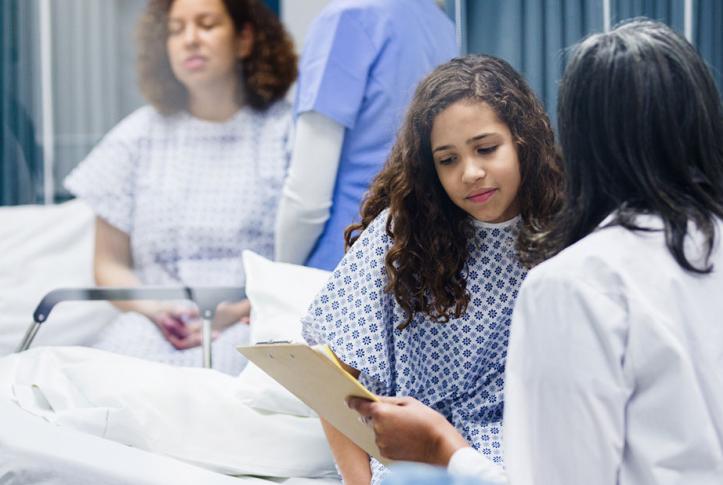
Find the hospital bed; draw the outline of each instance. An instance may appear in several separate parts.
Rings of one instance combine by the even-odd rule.
[[[37,320],[48,316],[48,311],[35,312],[36,324],[27,329],[29,317],[44,295],[59,287],[92,287],[92,257],[93,213],[78,200],[59,205],[43,207],[33,206],[0,209],[0,345],[0,361],[8,358],[22,340],[22,348],[27,348],[34,338],[33,346],[39,354],[57,346],[82,345],[87,343],[99,329],[117,315],[117,311],[106,302],[63,303],[54,310],[52,320],[37,333]],[[197,484],[220,485],[238,483],[244,484],[283,483],[290,485],[325,485],[340,483],[337,478],[305,478],[286,476],[265,479],[252,476],[230,476],[171,457],[146,451],[56,424],[26,411],[5,396],[0,396],[0,484],[34,483],[51,485],[70,484]],[[273,323],[256,335],[257,339],[275,338]],[[289,318],[282,313],[270,317],[278,322]],[[95,300],[108,295],[96,294]]]

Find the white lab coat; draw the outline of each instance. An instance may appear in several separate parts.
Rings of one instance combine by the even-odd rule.
[[[698,275],[682,270],[665,246],[663,232],[633,232],[618,226],[598,230],[531,271],[520,292],[513,317],[506,375],[504,430],[505,463],[511,485],[670,485],[674,484],[719,485],[723,483],[723,243],[723,224],[718,220],[712,275]],[[489,467],[468,449],[452,458],[450,471],[473,471],[484,478]],[[700,255],[700,238],[687,238],[687,254]],[[663,227],[659,219],[641,216],[638,222],[651,227]]]

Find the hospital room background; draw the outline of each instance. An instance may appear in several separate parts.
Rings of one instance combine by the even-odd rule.
[[[133,29],[145,2],[140,0],[3,0],[0,9],[1,38],[0,43],[0,118],[3,128],[2,157],[0,167],[0,205],[51,204],[67,200],[69,196],[61,184],[63,179],[109,129],[143,103],[135,81]],[[542,100],[554,124],[557,84],[564,65],[563,50],[589,33],[603,30],[627,18],[645,16],[663,21],[685,35],[698,49],[711,67],[719,87],[723,84],[723,30],[721,24],[723,5],[715,0],[445,0],[442,5],[456,25],[460,53],[486,53],[502,57],[522,73]],[[323,0],[266,0],[267,4],[278,13],[292,35],[298,51],[302,48],[305,33],[309,23],[327,1]]]
[[[1,38],[0,43],[0,118],[3,128],[2,157],[0,167],[0,205],[56,204],[70,197],[61,184],[63,179],[109,129],[143,103],[135,81],[133,28],[145,2],[140,0],[3,0],[0,9]],[[723,30],[721,24],[723,5],[715,0],[444,0],[443,7],[456,24],[460,53],[482,52],[502,57],[522,73],[542,100],[554,124],[557,84],[564,65],[563,49],[591,32],[603,30],[624,19],[642,15],[666,22],[693,42],[711,67],[719,87],[723,84]],[[300,51],[308,24],[327,1],[323,0],[270,0],[266,3],[279,13]]]
[[[62,182],[111,128],[146,103],[139,91],[135,68],[136,52],[134,29],[147,0],[0,0],[0,126],[0,358],[14,353],[33,317],[32,313],[43,294],[56,287],[92,286],[93,214],[71,196]],[[267,408],[299,420],[291,424],[268,420],[261,423],[240,416],[238,426],[246,426],[260,434],[271,428],[288,437],[288,446],[275,449],[273,460],[242,444],[228,452],[248,456],[248,462],[233,467],[219,458],[178,446],[173,453],[152,454],[154,444],[138,444],[149,453],[99,439],[92,429],[85,435],[66,429],[48,428],[44,422],[27,419],[0,397],[0,477],[10,477],[8,483],[29,483],[47,476],[58,477],[57,483],[238,483],[226,475],[264,476],[268,468],[274,477],[316,477],[308,481],[292,479],[286,483],[336,483],[323,439],[308,421],[307,409],[294,400],[263,403]],[[723,0],[440,0],[436,1],[455,25],[458,54],[485,53],[504,58],[527,79],[555,126],[558,85],[566,60],[566,49],[592,32],[606,31],[622,20],[643,16],[662,21],[685,36],[696,47],[710,68],[720,92],[723,87]],[[253,291],[258,303],[258,316],[271,322],[263,335],[252,335],[257,341],[289,337],[279,321],[302,310],[326,274],[285,268],[252,255],[245,257],[246,270],[255,274]],[[58,309],[56,316],[39,332],[33,346],[50,345],[66,346],[86,342],[109,318],[109,304],[96,302]],[[263,0],[290,33],[297,53],[301,52],[310,23],[330,0]],[[257,387],[247,401],[263,400],[280,391],[254,374],[245,385]],[[186,381],[199,387],[199,407],[216,391],[206,379]],[[114,376],[112,359],[98,364],[113,378],[123,381],[123,376]],[[172,396],[173,378],[153,394]],[[243,478],[243,483],[269,483],[262,479]],[[190,430],[188,435],[205,436],[205,429]],[[316,463],[306,458],[321,448]],[[273,305],[289,307],[287,313],[277,312]],[[48,367],[62,357],[59,353],[48,360]],[[25,478],[13,475],[15,469],[24,469]],[[213,447],[214,443],[201,441],[196,445]],[[293,85],[286,99],[293,103]],[[0,368],[0,392],[5,386]],[[153,377],[162,380],[168,377],[161,373]]]

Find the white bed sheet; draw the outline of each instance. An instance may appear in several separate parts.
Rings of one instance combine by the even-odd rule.
[[[209,369],[180,368],[83,347],[40,347],[0,359],[0,398],[15,402],[22,410],[57,425],[154,453],[172,457],[222,474],[273,477],[332,477],[336,475],[331,454],[318,419],[258,411],[242,403],[238,396],[244,392],[235,378]]]
[[[268,485],[281,482],[287,485],[338,485],[339,481],[331,479],[292,478],[284,480],[264,480],[252,477],[232,477],[213,472],[164,456],[157,455],[66,428],[58,427],[24,411],[7,399],[0,399],[0,482],[4,485],[28,484],[45,485],[125,485],[129,484],[148,485],[198,485]]]

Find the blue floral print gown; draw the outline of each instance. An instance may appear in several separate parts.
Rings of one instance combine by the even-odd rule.
[[[497,224],[474,221],[474,233],[469,243],[469,257],[466,264],[467,286],[471,299],[465,314],[446,323],[437,323],[424,314],[417,314],[405,329],[396,328],[405,321],[405,313],[392,295],[384,290],[387,284],[385,258],[392,241],[385,229],[388,215],[385,210],[370,224],[347,253],[313,303],[303,321],[305,338],[309,344],[327,343],[343,362],[360,371],[360,381],[374,393],[385,396],[411,396],[443,414],[473,446],[495,463],[503,464],[501,439],[503,407],[504,369],[513,305],[526,271],[516,256],[515,245],[520,223],[519,217]],[[372,458],[373,484],[379,483],[386,469]]]

